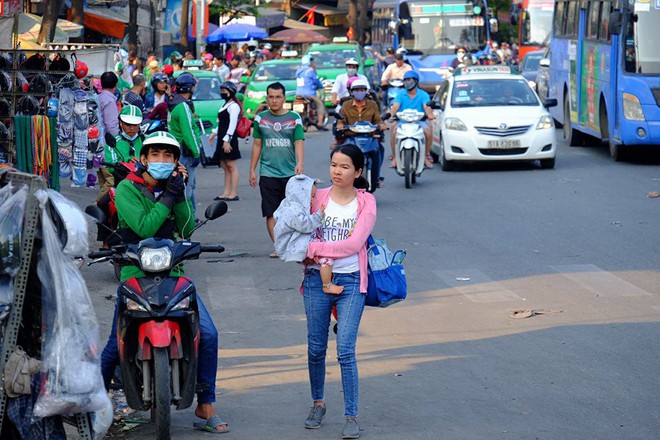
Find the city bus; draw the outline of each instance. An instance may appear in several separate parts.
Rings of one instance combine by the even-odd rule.
[[[521,65],[525,55],[529,52],[539,50],[543,45],[544,41],[551,31],[553,22],[554,0],[514,0],[512,7],[512,23],[516,29],[517,40],[519,49],[518,59]]]
[[[656,0],[606,0],[556,0],[553,24],[553,34],[550,45],[550,73],[549,96],[557,98],[559,105],[549,111],[563,126],[563,139],[571,146],[584,144],[586,134],[608,144],[612,158],[617,161],[624,160],[631,146],[660,146],[660,53],[655,46],[660,39],[660,1]]]
[[[489,50],[490,27],[497,31],[497,20],[489,20],[489,13],[486,0],[376,0],[373,5],[372,14],[373,18],[371,31],[372,43],[384,47],[405,48],[407,52],[407,60],[420,75],[420,88],[433,93],[450,73],[450,65],[456,56],[455,51],[458,46],[465,46],[473,55],[478,56]]]

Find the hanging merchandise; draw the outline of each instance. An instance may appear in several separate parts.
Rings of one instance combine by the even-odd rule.
[[[13,90],[13,86],[11,78],[7,72],[3,70],[0,70],[0,92],[10,92]]]
[[[0,69],[12,69],[13,67],[13,60],[10,54],[3,52],[1,53],[0,54]]]
[[[58,113],[59,104],[59,100],[56,98],[54,94],[52,94],[47,103],[47,113],[46,113],[48,117],[57,117]]]
[[[84,78],[88,73],[88,67],[86,63],[80,61],[76,61],[75,64],[75,73],[77,78],[80,79]]]
[[[73,112],[75,100],[74,90],[68,89],[62,89],[59,94],[58,121],[58,145],[61,147],[68,147],[72,145],[73,141]]]
[[[44,94],[52,92],[52,86],[49,80],[47,75],[43,74],[35,74],[29,82],[28,89],[30,93],[40,94]]]
[[[11,305],[13,301],[13,284],[12,277],[5,275],[0,275],[0,324],[4,325],[4,321],[7,317],[11,309]]]
[[[21,92],[27,93],[29,89],[29,84],[23,73],[19,72],[15,72],[15,90]]]
[[[38,115],[40,108],[39,101],[33,96],[28,95],[20,98],[17,103],[16,114],[21,115]]]
[[[107,420],[107,411],[112,411],[111,404],[104,387],[100,367],[100,345],[99,328],[93,306],[80,271],[74,266],[72,258],[64,253],[47,205],[53,191],[38,190],[36,196],[40,203],[43,243],[36,271],[42,284],[43,319],[42,366],[42,382],[39,396],[34,407],[34,415],[38,417],[100,411],[103,420]],[[76,234],[86,235],[87,231],[85,227]],[[97,436],[102,437],[105,432],[95,431]],[[107,422],[105,429],[110,426]]]
[[[9,275],[13,277],[17,274],[21,261],[21,235],[23,222],[23,218],[28,191],[26,186],[23,186],[14,192],[13,185],[7,185],[0,189],[0,274]]]
[[[7,118],[11,116],[12,114],[11,110],[11,106],[9,102],[6,98],[2,97],[0,97],[0,118]]]
[[[70,150],[66,148],[60,147],[58,149],[58,153],[59,173],[61,177],[66,178],[71,177],[72,173],[72,164],[71,166],[72,158],[72,154]]]
[[[32,174],[38,175],[48,179],[50,170],[53,163],[53,156],[50,124],[50,120],[44,116],[34,116],[32,122],[32,144],[34,149],[33,158],[33,165]]]

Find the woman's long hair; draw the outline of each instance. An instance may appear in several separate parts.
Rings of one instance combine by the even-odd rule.
[[[335,154],[339,152],[349,157],[356,170],[360,170],[364,167],[365,161],[364,153],[355,145],[347,144],[349,145],[340,145],[334,148],[331,153],[330,157],[332,158]],[[368,189],[369,185],[368,181],[362,176],[358,176],[354,181],[353,186],[357,189]]]

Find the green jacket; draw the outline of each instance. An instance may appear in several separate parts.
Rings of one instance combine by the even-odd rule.
[[[200,158],[201,142],[201,131],[188,102],[184,98],[179,95],[175,95],[168,102],[169,111],[168,118],[168,131],[180,142],[182,149],[182,156],[186,148],[190,152],[184,155],[191,155],[195,158]]]
[[[133,142],[128,141],[127,139],[120,135],[115,136],[116,146],[114,148],[108,145],[104,146],[104,161],[109,162],[128,162],[133,157],[139,157],[140,151],[142,147],[144,136],[140,134]],[[131,155],[131,147],[133,147],[133,151]]]
[[[157,200],[154,195],[147,187],[141,177],[132,174],[117,185],[115,203],[118,215],[118,228],[129,228],[142,239],[156,236],[157,231],[162,227],[168,218],[173,220],[175,229],[173,239],[179,236],[189,237],[195,226],[195,215],[190,201],[176,203],[168,198],[161,197]],[[129,265],[123,268],[121,274],[121,281],[134,277],[143,277],[144,273],[137,267]],[[183,274],[183,269],[180,265],[172,271],[171,275],[175,276]]]
[[[118,74],[118,79],[117,88],[120,93],[122,93],[131,89],[131,84],[126,81],[120,76]]]

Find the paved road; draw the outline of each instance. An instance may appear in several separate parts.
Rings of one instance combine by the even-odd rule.
[[[409,300],[387,309],[368,309],[363,318],[358,345],[360,376],[360,410],[364,439],[551,439],[657,439],[660,432],[660,375],[660,278],[657,234],[660,200],[646,198],[647,192],[660,189],[660,159],[645,157],[634,163],[612,163],[605,148],[559,146],[556,170],[543,170],[527,165],[497,165],[472,167],[456,172],[443,172],[437,167],[426,171],[415,188],[406,191],[402,179],[386,169],[385,187],[376,193],[379,211],[375,235],[387,238],[392,247],[408,249]],[[329,349],[327,384],[328,412],[321,430],[307,431],[301,427],[310,403],[306,368],[305,319],[299,291],[301,268],[266,257],[272,249],[259,208],[259,194],[247,185],[249,146],[242,145],[240,201],[232,203],[230,213],[199,231],[197,240],[225,245],[228,253],[191,262],[187,267],[220,331],[217,409],[234,430],[226,438],[247,439],[336,439],[343,424],[343,404],[334,341]],[[105,335],[109,332],[112,303],[104,298],[116,288],[110,267],[95,266],[83,269]],[[305,172],[326,182],[330,134],[310,130],[306,147]],[[220,190],[222,175],[219,169],[203,169],[198,172],[200,211]],[[191,431],[192,408],[173,414],[173,439],[208,438],[208,434]],[[83,204],[95,194],[66,188],[62,191]],[[153,426],[147,425],[135,430],[133,438],[153,438]],[[541,313],[525,319],[511,319],[511,312],[528,309]]]

